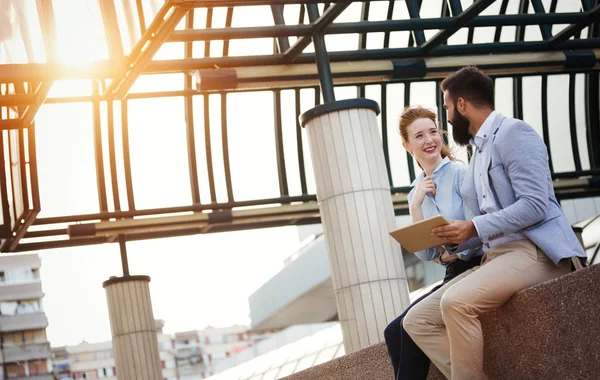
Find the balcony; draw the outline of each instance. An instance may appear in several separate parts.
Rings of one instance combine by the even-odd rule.
[[[0,285],[0,301],[13,301],[31,299],[40,299],[45,295],[42,291],[41,282],[40,280],[35,280],[37,281],[18,283],[11,283]]]
[[[12,316],[8,316],[4,315],[0,316],[0,331],[7,332],[29,330],[46,328],[48,325],[48,321],[46,315],[42,311],[37,313],[25,314],[21,314]]]
[[[51,356],[50,344],[48,341],[43,343],[37,343],[15,344],[5,343],[3,351],[7,362],[15,362],[42,359],[49,359]]]
[[[54,376],[50,373],[47,374],[39,375],[22,376],[16,377],[12,377],[9,379],[14,380],[55,380]]]

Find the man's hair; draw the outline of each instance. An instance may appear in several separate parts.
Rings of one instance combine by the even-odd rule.
[[[494,109],[494,83],[492,79],[475,66],[467,66],[447,76],[441,83],[441,91],[449,91],[449,95],[455,102],[460,96],[477,107],[487,106]]]

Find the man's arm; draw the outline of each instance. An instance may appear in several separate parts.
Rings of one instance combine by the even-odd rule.
[[[488,214],[476,216],[470,221],[451,221],[449,225],[436,228],[432,230],[432,234],[451,243],[458,244],[463,243],[473,237],[479,236],[483,243],[519,231],[540,221],[544,220],[548,206],[548,184],[549,172],[547,150],[539,135],[528,125],[524,122],[518,121],[514,126],[500,130],[493,147],[499,152],[503,167],[496,170],[506,170],[511,186],[516,198],[516,202],[502,210]],[[496,187],[494,191],[503,191]]]

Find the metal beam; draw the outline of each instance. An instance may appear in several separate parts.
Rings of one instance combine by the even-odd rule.
[[[144,13],[142,0],[136,0],[136,6],[140,30],[142,35],[146,32],[146,23]]]
[[[417,0],[406,0],[406,6],[411,20],[420,20],[420,4],[421,3],[417,4]],[[421,46],[425,41],[424,31],[420,29],[412,30],[412,36],[417,46]],[[409,47],[411,44],[409,41]]]
[[[128,210],[135,210],[135,204],[131,166],[131,162],[129,138],[129,132],[128,103],[127,99],[121,101],[121,131],[123,155],[123,162],[125,179],[127,196],[128,206]]]
[[[450,8],[452,16],[455,17],[459,16],[463,11],[462,5],[460,1],[461,0],[442,0],[444,1],[451,6],[450,7]]]
[[[52,86],[53,81],[47,82],[41,82],[36,89],[34,96],[35,100],[33,104],[28,107],[24,114],[22,118],[22,123],[24,128],[29,127],[33,122],[37,113],[44,102]]]
[[[46,53],[47,62],[56,62],[58,59],[58,52],[57,47],[58,40],[56,28],[56,22],[52,0],[37,0],[36,2],[44,46]]]
[[[113,100],[107,100],[107,119],[108,151],[109,157],[110,177],[114,210],[117,211],[121,210],[119,186],[119,182],[117,168],[115,137],[114,120],[115,115],[114,112],[114,104]]]
[[[547,24],[540,24],[539,26],[542,37],[545,40],[549,40],[552,38],[551,25]],[[542,1],[543,0],[531,0],[531,3],[535,13],[541,15],[546,14]]]
[[[104,1],[99,1],[100,10],[101,10],[109,53],[109,57],[113,60],[119,60],[124,58],[124,53],[120,31],[115,7],[114,0],[106,0]]]
[[[321,34],[324,29],[352,3],[352,1],[346,0],[338,3],[330,7],[316,20],[311,22],[312,30],[311,29],[312,34]],[[302,36],[295,42],[293,46],[286,50],[283,56],[286,62],[291,62],[295,60],[311,42],[310,36]]]
[[[180,6],[193,7],[197,8],[204,7],[217,7],[240,6],[274,5],[310,4],[324,3],[324,0],[173,0],[174,3]],[[388,0],[370,0],[373,1],[390,1]]]
[[[41,210],[41,205],[39,189],[38,172],[37,159],[36,138],[35,127],[36,129],[35,122],[27,129],[28,152],[29,172],[31,191],[32,204],[31,206],[32,210],[39,213]]]
[[[183,42],[236,39],[273,38],[295,36],[311,36],[313,28],[311,25],[275,25],[273,26],[242,27],[195,29],[174,31],[169,38],[168,42]],[[456,22],[452,17],[435,19],[414,19],[335,23],[325,27],[322,34],[342,34],[384,32],[409,31],[417,29],[427,30],[452,28]],[[573,24],[587,21],[588,17],[585,13],[578,12],[574,13],[515,14],[507,15],[494,15],[478,16],[468,22],[464,27],[491,27],[519,25],[566,24]]]
[[[100,101],[96,101],[92,103],[92,117],[94,153],[94,160],[96,172],[96,179],[99,210],[102,212],[108,211],[108,207],[105,172],[104,165],[104,160],[102,130],[100,110]],[[97,81],[93,81],[92,86],[92,94],[100,94],[100,87]]]
[[[0,119],[0,131],[5,130],[14,130],[23,128],[23,125],[20,119]]]
[[[560,32],[551,39],[549,40],[548,44],[550,48],[560,47],[576,34],[585,28],[590,24],[600,18],[600,5],[596,5],[595,7],[590,10],[585,12],[584,14],[587,15],[587,20],[576,24],[572,24]]]
[[[261,210],[251,210],[257,213],[250,218],[248,214],[240,219],[233,218],[231,222],[222,222],[212,223],[206,226],[187,227],[183,226],[168,230],[134,233],[126,235],[127,241],[151,239],[204,233],[221,232],[234,230],[314,223],[318,223],[320,219],[316,203],[312,206],[307,204],[299,208],[293,207],[292,213],[286,213],[281,210],[277,213],[265,213]],[[97,237],[64,239],[66,229],[55,229],[54,230],[32,231],[26,235],[33,237],[40,232],[39,236],[49,237],[56,236],[58,240],[52,240],[33,243],[23,242],[16,248],[18,252],[34,250],[95,244],[110,242],[110,237],[101,236]],[[562,199],[600,194],[600,187],[591,183],[597,179],[585,179],[563,180],[555,183],[557,193]],[[406,198],[408,187],[392,188],[392,197],[395,215],[404,215],[408,213]],[[118,213],[109,213],[105,216],[91,215],[91,218],[85,220],[114,219],[120,219],[124,212]],[[69,217],[47,218],[38,219],[33,225],[45,224],[50,219],[56,220],[61,219],[61,224]],[[191,208],[198,209],[205,205],[186,206],[178,209]],[[317,197],[311,196],[305,196],[301,198],[311,198],[314,202]],[[150,210],[140,210],[135,213],[143,213]],[[576,173],[582,175],[588,175],[588,172]],[[163,209],[169,214],[172,209]],[[280,199],[278,203],[287,203]],[[596,177],[600,173],[595,172]],[[131,220],[126,223],[134,222]]]
[[[200,193],[198,177],[196,150],[195,123],[194,118],[193,99],[191,94],[192,90],[192,76],[188,74],[184,76],[184,90],[188,92],[188,94],[184,96],[184,102],[186,129],[186,137],[187,147],[188,165],[190,185],[190,189],[193,203],[200,203]],[[184,56],[188,59],[193,57],[193,43],[189,42],[184,45]],[[194,11],[189,11],[186,17],[186,28],[193,28],[194,20]]]
[[[459,15],[453,18],[455,21],[455,27],[445,29],[440,31],[435,35],[424,43],[421,48],[421,54],[426,55],[435,49],[461,28],[467,25],[468,22],[478,15],[496,0],[479,0],[474,3]]]
[[[247,66],[265,66],[282,64],[286,63],[281,55],[262,55],[239,57],[219,57],[184,60],[162,60],[152,61],[146,69],[146,73],[164,73],[212,69],[216,66],[224,68]],[[549,48],[547,43],[542,41],[526,41],[528,42],[496,43],[486,43],[466,45],[457,45],[441,46],[430,52],[429,57],[440,57],[457,55],[496,54],[503,54],[529,52],[548,52],[556,50]],[[330,62],[344,62],[369,60],[417,58],[422,56],[421,48],[416,47],[411,48],[396,48],[328,52]],[[592,38],[565,42],[561,49],[567,50],[572,49],[595,49],[600,48],[600,38]],[[315,63],[315,55],[310,53],[304,53],[297,58],[296,63]]]
[[[35,98],[34,94],[29,94],[26,93],[22,94],[18,94],[0,95],[0,107],[12,107],[30,105],[35,103]]]
[[[301,202],[311,202],[317,200],[316,195],[304,195],[300,196],[292,196],[273,198],[258,199],[245,201],[210,203],[212,204],[197,204],[164,208],[144,209],[139,210],[131,209],[127,211],[84,214],[52,217],[38,218],[33,225],[48,225],[53,224],[76,223],[87,221],[94,221],[108,219],[117,219],[164,215],[195,212],[229,210],[234,208],[263,206],[270,207],[285,204]]]
[[[93,63],[77,65],[48,63],[44,63],[10,64],[2,65],[2,70],[0,70],[0,83],[12,83],[20,81],[36,82],[41,81],[51,81],[61,79],[103,79],[116,77],[118,73],[113,62],[109,61],[101,61]]]
[[[323,35],[315,33],[312,38],[314,43],[317,68],[321,90],[323,94],[324,103],[336,101],[334,92],[332,76],[325,43]],[[311,23],[316,24],[320,18],[319,17],[318,8],[316,4],[308,4],[306,7]]]
[[[300,97],[300,92],[299,88],[294,90],[295,106],[294,104],[296,127],[296,138],[299,175],[300,179],[300,183],[302,195],[305,195],[309,192],[307,191],[306,174],[304,160],[304,151],[302,137],[303,129],[300,123],[301,106]]]
[[[600,144],[597,143],[600,141],[600,75],[597,73],[590,73],[586,75],[584,88],[585,94],[586,114],[587,144],[589,155],[590,168],[600,168]],[[590,27],[589,38],[600,36],[600,22],[596,22]]]
[[[167,0],[149,27],[135,46],[129,56],[128,67],[123,71],[121,75],[112,82],[107,92],[120,99],[124,98],[132,85],[139,76],[147,64],[151,61],[155,54],[172,32],[182,18],[187,13],[188,9],[177,7],[174,5],[172,0]]]
[[[542,128],[542,134],[543,140],[547,148],[548,155],[549,159],[549,163],[550,173],[554,172],[553,166],[553,162],[551,149],[549,128],[548,111],[548,75],[542,75],[541,80],[542,80],[541,87],[541,94]]]
[[[38,215],[38,211],[32,210],[26,210],[24,215],[20,216],[11,237],[7,239],[4,243],[0,248],[0,252],[14,252],[17,248],[21,239],[25,236],[27,230],[32,224],[35,220],[37,215]]]
[[[575,87],[576,77],[573,73],[569,75],[569,90],[568,101],[570,134],[571,146],[571,150],[573,155],[573,159],[575,167],[575,171],[582,171],[581,160],[579,150],[576,114],[575,116],[576,103],[575,99],[576,93]],[[586,105],[586,107],[590,105]]]
[[[283,5],[272,5],[271,8],[275,25],[281,25],[285,26],[285,21],[283,13]],[[285,36],[281,36],[277,38],[277,42],[278,52],[282,53],[286,51],[290,48],[289,39]]]

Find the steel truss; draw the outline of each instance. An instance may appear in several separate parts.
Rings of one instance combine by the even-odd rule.
[[[552,0],[547,11],[541,0],[519,0],[518,14],[506,14],[510,0],[497,0],[501,7],[497,15],[480,15],[494,0],[478,0],[464,10],[459,0],[443,0],[438,18],[420,18],[421,0],[390,1],[376,0],[362,2],[361,20],[354,22],[334,22],[354,2],[350,1],[270,0],[168,0],[147,26],[140,1],[135,13],[141,37],[129,52],[124,51],[114,0],[99,1],[105,30],[109,60],[76,67],[59,64],[56,58],[56,28],[51,0],[37,0],[48,63],[3,65],[0,69],[0,108],[9,116],[0,120],[1,165],[0,175],[3,222],[0,231],[1,251],[24,251],[254,228],[315,223],[320,221],[316,196],[308,192],[300,125],[295,122],[301,194],[293,194],[289,188],[289,173],[286,169],[282,131],[281,90],[294,91],[296,121],[300,113],[299,91],[306,88],[315,90],[315,105],[321,103],[321,91],[326,102],[334,99],[333,86],[358,86],[358,97],[364,97],[366,85],[379,85],[381,92],[383,146],[396,214],[406,214],[406,186],[393,187],[387,133],[387,85],[404,83],[404,103],[410,104],[410,84],[422,81],[439,81],[448,73],[467,64],[477,64],[493,76],[514,78],[514,115],[521,118],[523,112],[522,77],[541,76],[542,119],[543,137],[550,151],[548,113],[548,77],[557,74],[569,74],[570,132],[575,171],[554,173],[556,195],[562,199],[600,195],[600,125],[599,94],[600,44],[600,0],[582,0],[579,12],[556,13],[559,0]],[[35,148],[35,116],[41,105],[62,102],[92,102],[99,213],[39,218],[40,205]],[[136,209],[129,149],[128,122],[128,102],[135,98],[184,97],[191,201],[189,206],[153,209]],[[273,90],[276,152],[280,197],[245,201],[236,200],[231,179],[227,133],[227,93]],[[185,73],[183,90],[133,93],[131,87],[141,75]],[[575,76],[579,74],[585,74],[587,152],[580,152],[574,112]],[[270,5],[273,17],[273,25],[250,27],[232,27],[233,13],[240,7]],[[216,168],[211,153],[215,146],[210,134],[209,94],[220,95],[223,168]],[[75,78],[93,80],[92,96],[47,98],[53,81]],[[274,47],[272,55],[229,56],[229,41],[271,37]],[[359,34],[359,44],[353,51],[325,51],[324,37],[339,34]],[[184,44],[184,59],[154,60],[156,53],[164,44]],[[205,136],[195,136],[193,97],[203,97]],[[211,202],[201,202],[198,165],[206,165]],[[224,171],[227,202],[216,201],[215,170]],[[477,28],[492,27],[496,30],[494,42],[473,44]],[[387,4],[387,20],[369,21],[371,5],[376,2]],[[390,47],[391,32],[410,31],[407,47]],[[123,157],[116,156],[114,118],[121,116]],[[108,151],[104,150],[100,121],[104,102],[108,123]],[[226,7],[226,27],[212,28],[214,10]],[[467,44],[449,45],[447,40],[461,29],[468,29]],[[293,24],[284,17],[284,8],[291,5],[300,6],[298,22]],[[524,41],[525,26],[539,27],[542,38],[537,41]],[[384,33],[382,48],[367,49],[367,39],[374,33]],[[205,29],[194,29],[196,8],[206,8]],[[516,25],[515,41],[501,42],[502,29]],[[117,162],[123,162],[126,192],[119,190]],[[224,41],[221,57],[210,57],[213,41]],[[195,57],[193,43],[204,41],[204,58]],[[409,18],[394,19],[394,9],[405,5]],[[196,151],[197,140],[204,140],[206,157],[198,157]],[[590,170],[582,170],[581,157],[585,153],[589,156]],[[561,31],[553,35],[552,25],[569,24]],[[412,160],[408,160],[410,179],[415,176]],[[316,53],[304,52],[312,42]],[[429,39],[423,32],[437,30]],[[113,203],[109,204],[107,192],[112,192]],[[440,119],[445,125],[445,114],[440,112]],[[119,105],[120,115],[116,115],[115,105]],[[109,168],[103,167],[107,155]],[[186,28],[176,30],[182,22]]]

